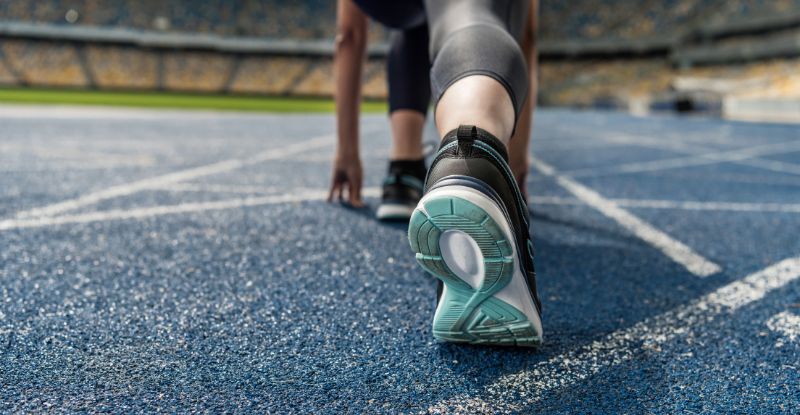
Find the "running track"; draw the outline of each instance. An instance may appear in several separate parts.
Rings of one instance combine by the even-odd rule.
[[[381,224],[372,218],[389,138],[384,116],[367,116],[362,122],[368,208],[360,211],[326,203],[334,120],[329,115],[259,115],[192,112],[0,106],[0,412],[185,412],[332,413],[353,412],[692,413],[735,412],[798,413],[800,402],[800,126],[738,123],[707,119],[630,116],[616,113],[543,110],[537,113],[529,187],[546,344],[538,350],[458,346],[433,343],[429,326],[434,306],[435,282],[416,267],[405,239],[405,226]]]

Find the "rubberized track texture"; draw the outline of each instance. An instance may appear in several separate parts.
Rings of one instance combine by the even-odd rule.
[[[408,225],[378,222],[374,216],[387,159],[389,128],[384,115],[362,117],[362,151],[367,209],[359,210],[326,201],[336,128],[332,114],[276,115],[56,107],[0,107],[0,412],[238,413],[653,413],[746,413],[797,414],[800,407],[800,237],[800,130],[797,125],[742,123],[711,119],[543,109],[536,113],[528,187],[545,342],[539,347],[494,347],[435,342],[432,330],[438,281],[420,268],[408,243]],[[432,126],[427,126],[426,140],[436,139]]]

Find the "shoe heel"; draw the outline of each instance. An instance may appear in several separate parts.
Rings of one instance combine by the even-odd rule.
[[[518,345],[537,345],[541,338],[523,313],[507,303],[492,296],[509,284],[517,266],[514,256],[513,239],[509,238],[491,215],[472,201],[443,192],[425,197],[411,216],[408,235],[410,244],[418,262],[426,271],[443,282],[445,287],[433,320],[433,335],[437,340],[478,344]]]

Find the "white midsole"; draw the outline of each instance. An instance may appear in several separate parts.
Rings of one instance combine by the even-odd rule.
[[[417,208],[427,214],[424,208],[424,203],[427,199],[444,196],[461,198],[470,202],[484,210],[495,222],[499,224],[505,236],[511,243],[514,262],[514,273],[510,283],[493,296],[507,303],[523,313],[533,325],[537,333],[542,334],[541,320],[529,292],[525,276],[522,272],[514,236],[503,212],[491,199],[479,191],[465,186],[451,185],[432,190],[422,198]],[[443,295],[446,294],[447,286],[445,285]],[[440,313],[437,306],[436,314]],[[440,308],[444,302],[440,302]]]
[[[376,211],[376,217],[380,219],[380,218],[391,217],[406,217],[410,218],[414,210],[413,206],[397,204],[381,204]]]

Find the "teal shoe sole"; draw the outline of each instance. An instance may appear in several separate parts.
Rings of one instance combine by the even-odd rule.
[[[485,211],[475,204],[463,198],[443,195],[425,198],[411,216],[408,233],[409,241],[419,263],[426,271],[443,282],[445,286],[433,323],[433,336],[441,341],[484,345],[535,346],[541,344],[541,336],[522,311],[493,296],[511,282],[515,272],[513,241],[506,236],[501,226]],[[442,234],[450,230],[461,231],[473,240],[479,250],[482,263],[482,276],[471,284],[460,277],[451,268],[440,244]]]

